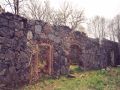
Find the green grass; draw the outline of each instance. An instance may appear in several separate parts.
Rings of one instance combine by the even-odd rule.
[[[109,71],[103,70],[97,70],[82,72],[78,67],[74,66],[71,67],[72,75],[76,76],[74,77],[76,78],[67,78],[62,76],[62,77],[59,78],[61,79],[56,79],[46,78],[48,79],[42,78],[40,81],[40,82],[33,85],[25,86],[19,89],[22,90],[120,90],[120,68],[113,68]]]

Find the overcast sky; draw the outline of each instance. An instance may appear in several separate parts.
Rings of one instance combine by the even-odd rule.
[[[92,17],[96,15],[105,16],[107,18],[111,18],[115,16],[116,14],[120,13],[120,0],[65,0],[68,1],[76,8],[80,8],[84,9],[87,17]],[[64,1],[62,0],[50,0],[52,5],[53,6],[57,8],[58,8],[58,6]]]
[[[94,16],[97,15],[103,16],[107,18],[111,18],[115,16],[116,14],[120,13],[120,0],[66,0],[66,1],[70,2],[73,6],[75,8],[80,8],[85,10],[85,14],[87,18],[88,17],[89,18]],[[57,7],[58,9],[61,4],[62,6],[62,2],[65,1],[65,0],[50,0],[51,4],[51,6],[57,9]],[[4,2],[6,0],[0,0],[0,4]]]

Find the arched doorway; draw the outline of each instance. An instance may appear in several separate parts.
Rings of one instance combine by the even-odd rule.
[[[70,56],[70,70],[74,70],[73,69],[78,71],[82,69],[81,68],[83,65],[83,63],[81,59],[82,51],[80,47],[77,45],[75,44],[70,46],[70,51],[69,56],[70,54],[69,58]]]
[[[78,45],[71,45],[70,48],[70,60],[71,58],[70,62],[71,60],[71,64],[78,64],[80,59],[81,54],[81,50]]]

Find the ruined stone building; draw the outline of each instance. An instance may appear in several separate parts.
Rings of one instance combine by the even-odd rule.
[[[47,75],[52,77],[56,77],[61,75],[65,75],[69,74],[69,67],[71,63],[77,63],[80,68],[84,70],[97,69],[104,68],[108,66],[115,66],[120,64],[119,45],[117,42],[110,41],[105,39],[102,42],[102,44],[99,44],[98,40],[96,39],[89,38],[85,33],[82,33],[78,31],[74,31],[70,29],[70,28],[66,26],[62,26],[50,25],[49,23],[38,20],[27,20],[27,19],[17,15],[14,15],[10,13],[4,13],[0,14],[0,87],[3,86],[10,86],[8,85],[15,86],[16,84],[20,85],[26,83],[31,83],[38,80],[40,78],[44,75]]]

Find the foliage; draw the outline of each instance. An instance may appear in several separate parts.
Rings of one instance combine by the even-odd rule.
[[[120,90],[120,68],[113,68],[109,71],[104,70],[90,71],[82,72],[77,69],[77,67],[73,66],[72,65],[72,70],[75,70],[74,73],[75,71],[74,76],[77,78],[67,78],[62,76],[62,77],[59,78],[61,79],[54,79],[56,80],[49,78],[42,78],[39,83],[38,83],[34,85],[32,85],[26,86],[20,89],[21,90]]]

